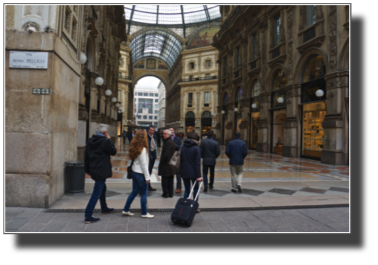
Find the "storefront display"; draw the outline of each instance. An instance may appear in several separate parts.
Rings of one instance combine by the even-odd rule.
[[[253,112],[255,113],[251,113],[251,133],[250,138],[251,136],[250,144],[250,148],[255,149],[256,149],[256,146],[258,138],[258,134],[257,123],[259,122],[260,118],[260,112]]]
[[[302,155],[305,156],[319,158],[321,157],[321,150],[323,149],[323,145],[324,131],[322,127],[322,123],[326,114],[326,106],[325,102],[319,102],[317,103],[312,103],[303,105],[303,144]]]

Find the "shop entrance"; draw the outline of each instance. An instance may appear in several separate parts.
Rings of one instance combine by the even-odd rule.
[[[210,130],[211,130],[212,122],[211,113],[208,111],[206,111],[202,114],[201,119],[201,134],[205,134],[206,133]]]
[[[251,112],[251,116],[250,125],[251,126],[250,133],[250,148],[252,149],[256,149],[256,147],[258,139],[258,133],[257,124],[260,119],[260,112],[253,112],[252,114]]]
[[[186,135],[188,132],[195,131],[195,116],[193,112],[190,111],[186,114],[185,119],[185,127]]]
[[[286,109],[281,109],[283,110],[279,110],[273,111],[272,115],[273,120],[272,129],[272,148],[271,152],[273,153],[282,154],[283,139],[284,135],[283,123],[286,118]]]

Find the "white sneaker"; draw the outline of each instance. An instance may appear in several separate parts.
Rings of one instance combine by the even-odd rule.
[[[141,215],[142,218],[154,218],[154,215],[152,215],[148,213],[145,215]]]
[[[131,216],[135,215],[129,211],[128,212],[122,211],[122,215]]]

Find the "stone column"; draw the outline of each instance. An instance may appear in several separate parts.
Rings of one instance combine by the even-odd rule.
[[[95,83],[95,79],[99,76],[98,75],[94,73],[90,73],[90,118],[89,133],[89,137],[90,137],[95,133],[96,127],[99,122],[99,114],[97,110],[97,100],[99,96],[99,92],[100,92],[98,87]]]

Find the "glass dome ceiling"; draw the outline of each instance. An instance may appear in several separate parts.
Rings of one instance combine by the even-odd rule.
[[[125,9],[125,17],[126,21],[130,21],[136,23],[166,25],[186,25],[196,23],[211,21],[220,18],[221,16],[219,8],[219,5],[124,5]]]

